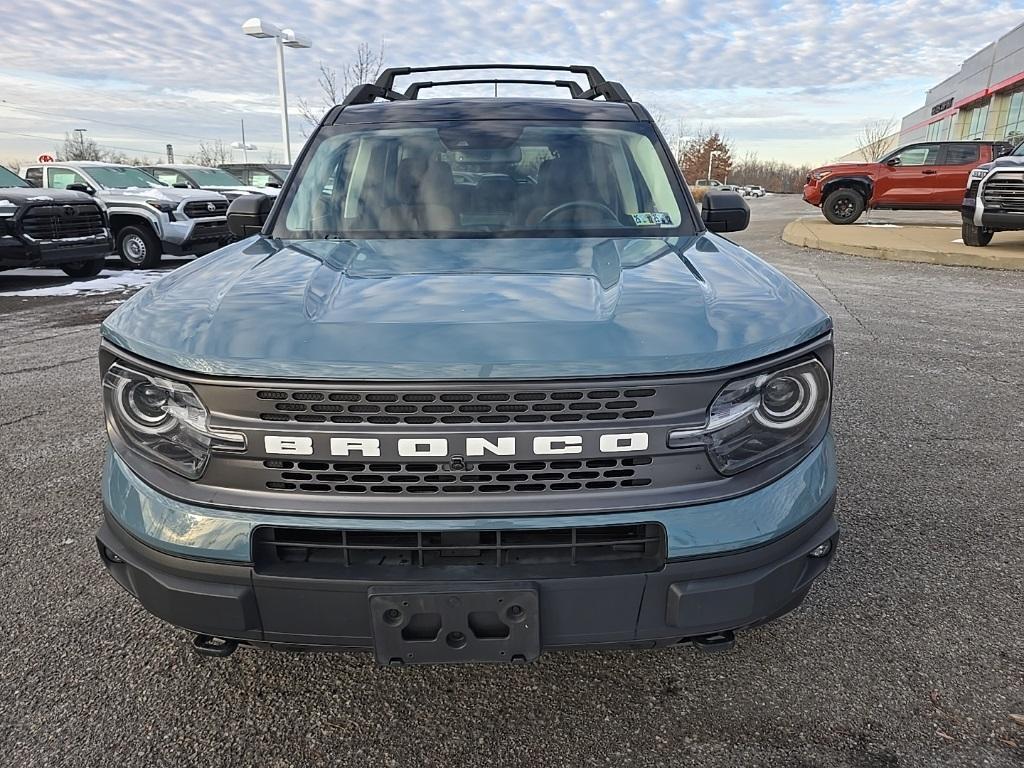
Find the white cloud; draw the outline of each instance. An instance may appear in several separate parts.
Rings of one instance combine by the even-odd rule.
[[[655,99],[689,122],[711,122],[729,127],[737,141],[763,142],[780,116],[789,119],[795,131],[854,125],[868,118],[899,116],[922,103],[925,88],[952,73],[962,59],[1012,27],[1022,15],[1014,0],[854,0],[842,4],[821,0],[704,2],[697,0],[628,0],[580,3],[576,0],[427,2],[293,0],[287,4],[256,0],[210,3],[109,0],[6,0],[4,14],[8,29],[17,30],[17,45],[6,46],[0,70],[0,98],[22,107],[58,113],[57,117],[0,109],[0,128],[13,132],[60,137],[79,117],[146,129],[135,132],[99,123],[87,126],[95,139],[156,149],[171,140],[186,150],[202,137],[235,140],[240,116],[245,116],[252,141],[276,148],[276,76],[273,43],[243,37],[240,22],[254,14],[294,26],[314,39],[313,51],[286,51],[291,98],[315,95],[316,62],[343,63],[362,40],[374,44],[383,38],[391,65],[489,60],[594,63],[642,100]],[[0,146],[25,147],[31,142],[0,134]],[[856,131],[848,126],[846,137],[833,137],[837,153]]]

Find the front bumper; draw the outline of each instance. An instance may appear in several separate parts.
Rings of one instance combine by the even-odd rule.
[[[808,203],[816,207],[820,207],[822,201],[821,188],[816,184],[805,184],[803,188],[803,200]]]
[[[679,509],[532,519],[535,526],[589,524],[580,520],[658,522],[666,527],[667,562],[652,572],[527,579],[539,600],[540,648],[605,645],[654,646],[755,626],[796,608],[834,555],[839,530],[833,515],[835,487],[834,450],[830,436],[803,463],[771,485],[737,499]],[[459,591],[476,580],[472,573],[430,582],[416,579],[414,568],[407,579],[310,578],[269,574],[253,565],[250,541],[253,529],[270,518],[319,528],[365,526],[393,530],[409,524],[469,528],[509,524],[492,520],[364,520],[241,513],[198,508],[164,497],[144,484],[112,452],[108,457],[104,487],[105,521],[97,536],[102,559],[113,577],[152,613],[173,624],[199,634],[262,644],[310,648],[369,648],[373,646],[369,592],[429,585],[439,591]],[[825,556],[814,558],[809,553],[827,540],[833,545]],[[510,572],[508,584],[523,585],[524,577]]]
[[[63,240],[53,240],[37,241],[28,237],[0,236],[0,268],[11,269],[16,268],[57,266],[103,259],[112,252],[112,243],[108,235],[101,235]]]
[[[202,255],[213,251],[230,242],[231,238],[227,223],[226,217],[215,217],[169,221],[165,213],[161,218],[161,238],[164,252],[173,255],[193,254]]]

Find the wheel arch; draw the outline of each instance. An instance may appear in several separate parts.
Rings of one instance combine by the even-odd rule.
[[[148,228],[153,234],[159,238],[159,231],[154,220],[142,212],[118,210],[108,212],[109,225],[113,236],[116,239],[124,228],[130,226],[142,226]]]
[[[851,175],[845,175],[834,178],[830,178],[822,186],[821,194],[822,200],[834,191],[841,188],[850,188],[859,192],[864,197],[866,208],[870,202],[873,194],[873,181],[869,176]]]

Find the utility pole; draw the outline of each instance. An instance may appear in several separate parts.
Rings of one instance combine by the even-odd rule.
[[[168,143],[166,146],[166,152],[167,160],[168,164],[174,164],[174,153],[172,144]]]

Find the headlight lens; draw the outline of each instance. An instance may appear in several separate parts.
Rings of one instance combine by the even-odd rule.
[[[176,208],[174,204],[168,201],[160,200],[147,200],[146,204],[162,212],[167,213],[173,212]]]
[[[969,177],[970,180],[974,180],[983,179],[987,174],[989,170],[982,168],[976,168],[971,171]]]
[[[811,178],[817,181],[819,181],[831,175],[832,175],[832,171],[825,170],[823,171],[816,171],[811,173]]]
[[[235,451],[246,449],[244,435],[231,432],[213,432],[208,425],[208,412],[193,389],[184,383],[133,369],[116,362],[107,371],[103,378],[104,402],[108,418],[124,441],[148,459],[187,478],[196,479],[204,473],[212,449]]]
[[[790,367],[729,382],[712,403],[703,437],[709,455],[717,470],[723,474],[731,475],[778,456],[809,438],[827,414],[831,393],[828,373],[818,359],[811,359]]]

